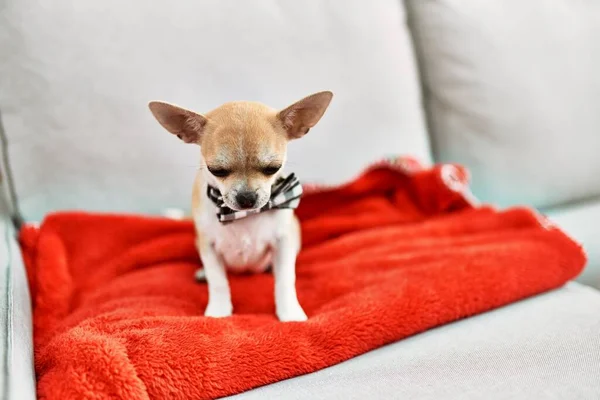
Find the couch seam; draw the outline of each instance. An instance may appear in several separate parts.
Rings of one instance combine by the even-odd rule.
[[[19,208],[14,180],[9,158],[10,158],[8,148],[8,137],[2,121],[2,114],[0,110],[0,184],[4,181],[8,190],[7,196],[8,198],[8,205],[13,225],[18,229],[20,228],[23,222],[23,218]]]
[[[430,148],[430,152],[434,163],[439,160],[439,153],[433,131],[433,116],[430,110],[429,103],[432,95],[426,81],[427,70],[422,48],[422,41],[421,34],[416,26],[417,24],[411,0],[400,0],[405,9],[405,20],[413,51],[421,95],[421,106],[423,111],[428,139]]]

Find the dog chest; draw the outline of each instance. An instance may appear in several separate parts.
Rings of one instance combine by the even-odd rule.
[[[270,251],[275,245],[281,230],[281,218],[278,218],[278,212],[269,212],[239,220],[228,224],[220,225],[214,230],[215,234],[213,243],[217,252],[222,258],[228,267],[234,269],[244,267],[267,267],[263,265],[257,265],[265,262],[266,257]]]

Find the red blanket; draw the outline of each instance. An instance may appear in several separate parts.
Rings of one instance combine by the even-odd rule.
[[[297,286],[299,299],[310,319],[303,323],[279,323],[274,314],[272,275],[230,276],[235,314],[232,318],[216,319],[202,317],[207,301],[207,285],[196,283],[193,277],[198,264],[192,222],[145,217],[64,213],[50,215],[39,228],[27,225],[20,234],[33,296],[35,337],[35,365],[41,399],[121,398],[126,399],[198,399],[218,397],[321,369],[418,332],[494,308],[562,285],[580,272],[586,259],[580,247],[530,209],[518,208],[500,212],[488,207],[472,207],[466,199],[465,170],[449,165],[423,170],[406,158],[391,166],[377,165],[348,185],[307,193],[298,212],[302,222],[304,247],[297,261]]]

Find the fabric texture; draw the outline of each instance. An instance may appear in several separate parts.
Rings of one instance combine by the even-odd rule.
[[[600,289],[600,199],[559,207],[544,210],[544,214],[566,233],[578,242],[582,244],[587,256],[588,261],[584,270],[577,280],[580,282]]]
[[[363,399],[474,400],[529,400],[533,399],[556,400],[574,399],[597,400],[600,396],[600,292],[576,283],[570,283],[564,288],[496,310],[431,330],[370,352],[337,365],[314,373],[268,385],[231,397],[231,400],[275,399],[296,400],[314,399],[333,400]]]
[[[355,177],[370,161],[392,154],[408,154],[430,163],[429,146],[413,50],[402,3],[396,0],[383,0],[366,5],[360,0],[329,0],[312,2],[219,0],[160,2],[142,0],[87,2],[55,0],[50,8],[35,0],[3,0],[0,9],[0,107],[4,120],[20,206],[26,220],[40,220],[49,211],[77,209],[159,214],[165,207],[188,208],[193,175],[198,164],[198,147],[184,144],[162,129],[147,109],[150,100],[166,100],[204,113],[226,102],[238,100],[258,101],[280,110],[316,91],[331,90],[336,94],[326,114],[307,136],[289,145],[289,167],[307,182],[338,183]]]
[[[232,394],[327,367],[399,339],[560,286],[580,273],[586,258],[579,246],[530,209],[518,208],[500,212],[488,207],[473,208],[465,198],[467,172],[459,166],[445,165],[422,171],[413,161],[402,160],[379,164],[346,186],[308,191],[297,212],[302,224],[303,249],[297,261],[297,288],[299,299],[310,319],[303,323],[279,323],[274,314],[272,275],[230,276],[235,316],[217,320],[202,316],[207,300],[206,285],[194,282],[193,275],[199,263],[191,222],[130,216],[61,213],[48,216],[40,228],[26,226],[20,234],[33,294],[38,393],[42,399],[67,399],[93,395],[130,399],[211,398]]]
[[[438,162],[455,162],[465,164],[473,174],[473,192],[480,200],[501,205],[528,204],[540,207],[548,207],[600,195],[600,158],[597,153],[600,148],[600,114],[597,106],[600,94],[600,1],[535,0],[523,1],[439,0],[406,0],[409,19],[419,57],[433,151]]]
[[[17,233],[13,227],[4,198],[0,194],[0,399],[7,400],[34,400],[36,396],[35,388],[36,382],[33,367],[33,341],[31,303],[25,269],[18,244],[16,240]],[[2,188],[0,184],[0,192]]]
[[[236,211],[226,206],[221,193],[217,188],[211,186],[207,186],[207,196],[217,206],[217,216],[220,222],[225,223],[231,222],[270,210],[277,209],[296,209],[300,202],[300,198],[303,192],[301,184],[295,174],[291,173],[285,178],[281,177],[277,180],[271,189],[271,196],[269,202],[259,209]]]

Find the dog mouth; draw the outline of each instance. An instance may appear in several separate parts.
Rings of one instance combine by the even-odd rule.
[[[269,198],[264,199],[260,198],[257,198],[253,201],[246,200],[246,203],[244,200],[240,201],[234,198],[233,200],[226,196],[223,200],[225,206],[226,206],[232,210],[237,211],[249,211],[247,212],[259,210],[265,206],[268,202]]]

